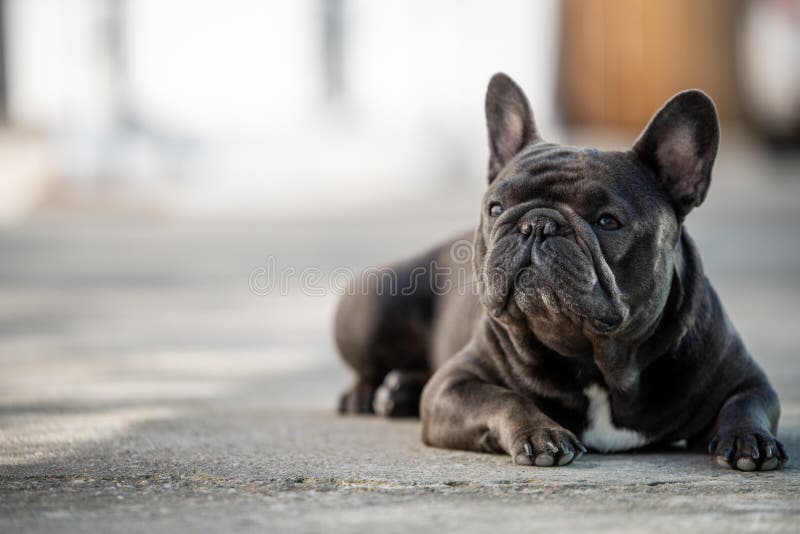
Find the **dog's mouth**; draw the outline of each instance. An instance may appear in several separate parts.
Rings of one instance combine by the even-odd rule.
[[[595,234],[589,224],[567,207],[557,209],[537,207],[532,209],[519,210],[496,222],[491,231],[481,274],[483,303],[494,316],[500,318],[506,314],[522,316],[528,319],[545,320],[549,323],[567,321],[595,335],[611,336],[623,327],[628,314],[612,271],[604,258]]]

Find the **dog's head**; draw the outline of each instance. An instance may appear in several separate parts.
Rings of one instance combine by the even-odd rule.
[[[684,216],[705,199],[720,135],[714,103],[701,91],[687,91],[674,96],[655,116],[629,151],[604,151],[564,146],[544,141],[539,135],[525,94],[507,75],[497,73],[490,82],[485,102],[490,145],[489,186],[482,203],[481,223],[476,236],[474,261],[484,307],[499,320],[524,321],[546,345],[563,354],[585,353],[594,338],[634,338],[653,326],[664,308],[673,279],[674,259]]]

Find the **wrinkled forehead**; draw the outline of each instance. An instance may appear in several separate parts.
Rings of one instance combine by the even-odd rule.
[[[598,150],[590,148],[574,147],[548,143],[538,143],[528,147],[515,157],[492,185],[490,191],[493,196],[506,198],[516,203],[536,199],[545,202],[562,202],[570,204],[580,204],[587,208],[616,203],[624,203],[644,209],[663,202],[665,198],[644,166],[638,163],[630,153]]]

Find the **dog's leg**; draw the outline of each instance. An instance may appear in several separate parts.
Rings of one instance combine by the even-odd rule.
[[[389,267],[387,272],[394,273],[398,280],[386,288],[381,289],[374,278],[369,279],[354,293],[343,297],[337,310],[335,321],[335,339],[343,359],[354,372],[356,376],[354,383],[340,398],[339,413],[373,413],[376,390],[383,384],[399,390],[392,395],[395,407],[383,401],[381,407],[386,415],[415,415],[408,412],[414,404],[413,411],[417,410],[419,391],[415,399],[403,400],[417,388],[420,392],[424,383],[410,375],[414,380],[405,379],[398,382],[386,382],[385,377],[393,370],[416,371],[427,374],[430,319],[433,295],[428,294],[428,284],[413,285],[411,281],[413,269],[412,265]]]
[[[340,397],[338,408],[339,413],[364,414],[373,412],[373,401],[376,390],[382,381],[388,370],[375,347],[374,341],[376,328],[375,324],[380,315],[379,299],[372,295],[349,295],[343,298],[337,311],[335,322],[335,337],[341,356],[354,373],[355,379],[353,383]],[[379,308],[377,312],[369,309],[375,307]]]
[[[744,471],[769,470],[781,467],[788,459],[784,447],[775,437],[780,410],[777,396],[764,377],[760,376],[756,380],[745,385],[727,400],[718,414],[711,441],[708,446],[709,453],[715,456],[720,465]]]
[[[565,465],[580,457],[587,450],[574,434],[549,418],[531,401],[506,388],[491,384],[482,379],[480,370],[470,363],[468,357],[463,352],[438,371],[425,388],[422,399],[421,410],[423,429],[423,440],[426,444],[438,447],[489,452],[505,452],[510,454],[516,464],[544,466]]]
[[[354,373],[355,379],[353,383],[340,397],[338,408],[339,413],[364,414],[373,412],[373,399],[377,388],[388,371],[386,366],[375,349],[374,342],[377,321],[380,317],[380,300],[373,295],[348,295],[343,298],[337,311],[335,322],[335,337],[341,356]],[[370,308],[378,308],[377,313]]]

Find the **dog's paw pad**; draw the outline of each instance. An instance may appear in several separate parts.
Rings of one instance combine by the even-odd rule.
[[[726,457],[722,456],[716,456],[716,461],[719,466],[724,467],[730,468],[731,467],[729,462]]]
[[[757,465],[755,460],[747,457],[743,457],[738,459],[736,463],[737,469],[744,471],[752,471],[756,470]]]
[[[772,470],[777,468],[780,464],[780,460],[774,456],[773,458],[765,459],[761,466],[761,470]]]

